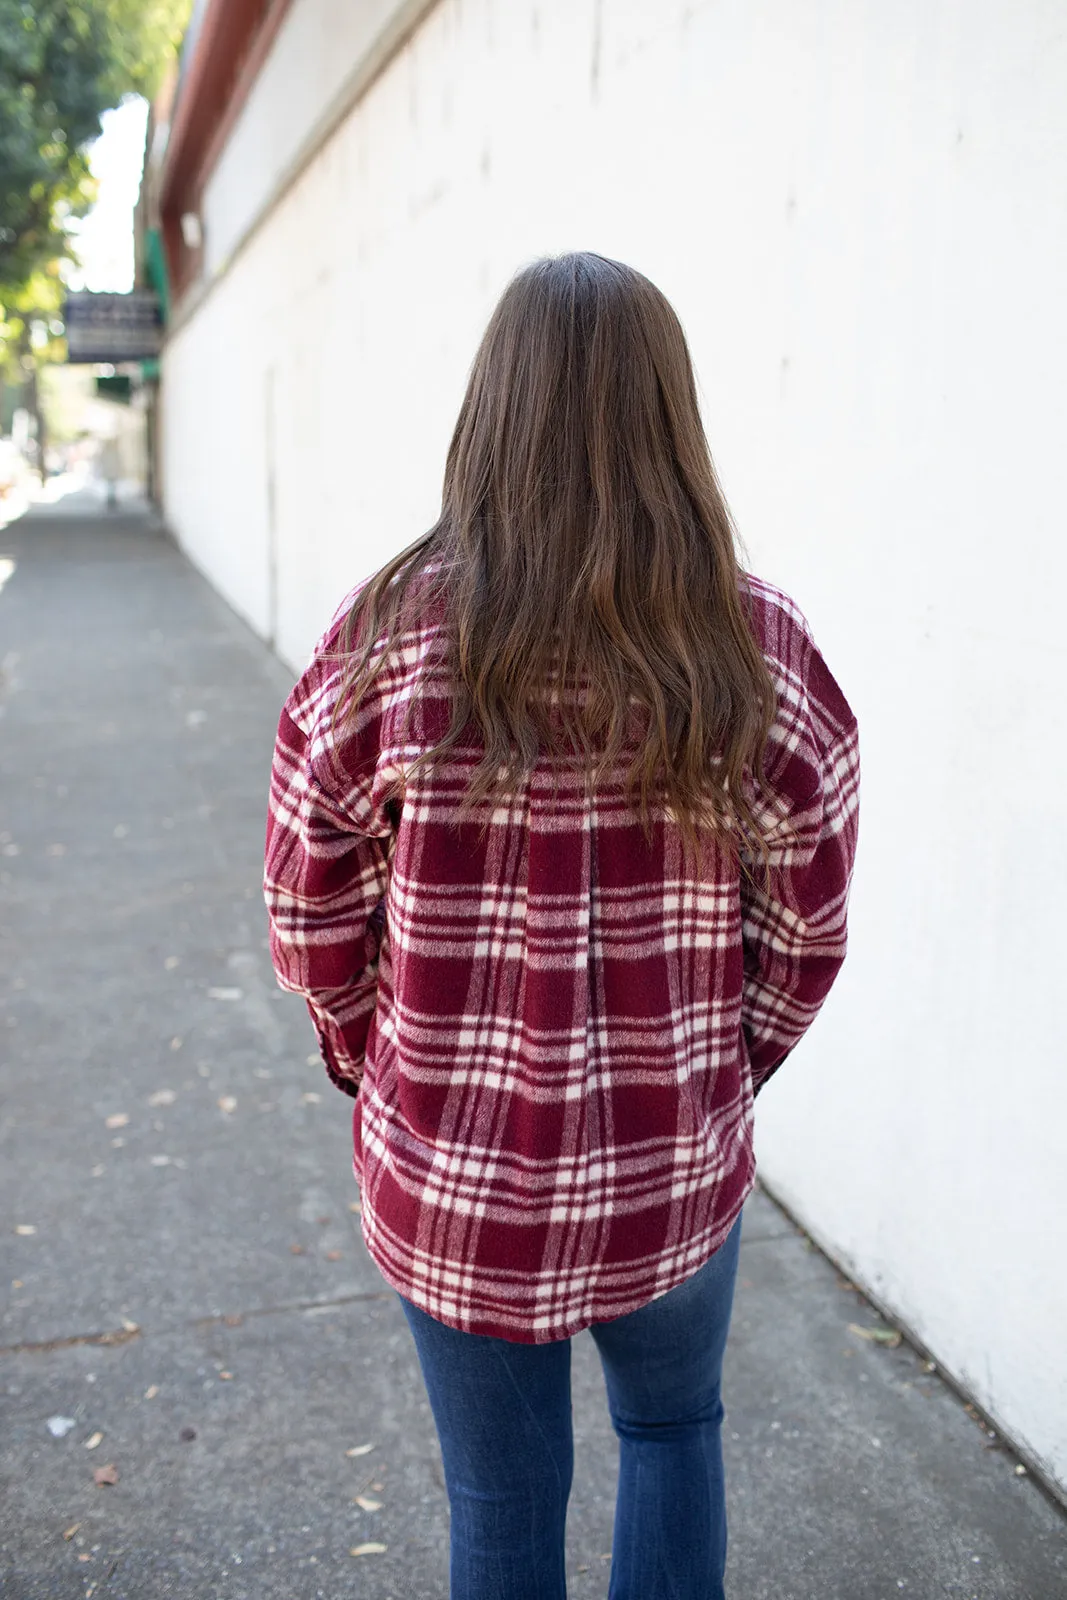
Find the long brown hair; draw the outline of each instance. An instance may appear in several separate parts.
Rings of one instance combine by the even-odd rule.
[[[496,307],[475,358],[447,458],[440,518],[428,532],[384,567],[358,595],[342,634],[342,680],[335,725],[342,727],[387,660],[389,646],[430,602],[443,601],[442,639],[453,705],[449,732],[418,761],[433,764],[473,724],[485,745],[467,791],[467,806],[513,791],[540,758],[579,763],[591,788],[623,758],[630,805],[648,833],[653,807],[666,806],[694,845],[703,828],[734,849],[742,836],[761,851],[763,832],[749,796],[776,707],[773,682],[747,620],[745,581],[735,554],[733,524],[709,456],[685,334],[667,298],[639,271],[589,252],[536,261],[515,275]]]

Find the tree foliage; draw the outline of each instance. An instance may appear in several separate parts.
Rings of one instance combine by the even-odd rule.
[[[94,193],[85,147],[100,133],[100,116],[133,91],[151,98],[189,20],[190,0],[0,0],[0,301],[8,305],[47,264],[72,253],[65,221],[88,210]]]
[[[0,375],[17,380],[27,358],[40,365],[63,359],[62,328],[61,318],[64,289],[58,261],[54,260],[38,270],[19,288],[6,290],[0,312]]]

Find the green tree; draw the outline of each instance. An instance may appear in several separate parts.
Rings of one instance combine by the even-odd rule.
[[[190,0],[23,0],[0,0],[0,298],[25,286],[34,273],[49,262],[73,252],[64,224],[70,217],[85,214],[94,192],[84,147],[99,134],[101,114],[133,91],[151,98],[189,20]]]
[[[88,210],[96,194],[85,149],[100,132],[102,112],[118,105],[130,92],[152,97],[169,62],[173,59],[188,21],[192,0],[0,0],[0,386],[5,377],[25,385],[30,408],[37,413],[37,368],[57,358],[56,323],[61,296],[59,262],[75,254],[67,223]],[[43,431],[38,417],[38,465],[43,469]]]

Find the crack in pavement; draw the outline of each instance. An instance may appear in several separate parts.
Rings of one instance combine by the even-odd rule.
[[[31,1352],[48,1353],[62,1349],[85,1345],[108,1346],[125,1344],[141,1336],[142,1329],[135,1327],[100,1332],[67,1336],[45,1341],[32,1341],[0,1347],[0,1356]]]
[[[299,1301],[258,1308],[238,1313],[219,1314],[198,1318],[183,1326],[205,1327],[214,1325],[239,1326],[246,1320],[294,1311],[309,1313],[341,1307],[352,1304],[393,1299],[392,1291],[386,1290],[360,1292],[323,1300]],[[178,1331],[178,1327],[156,1330],[162,1332]]]
[[[295,1311],[310,1314],[360,1303],[392,1299],[388,1290],[355,1293],[326,1300],[295,1301],[233,1313],[218,1313],[150,1330],[152,1337],[166,1336],[184,1329],[217,1326],[239,1327],[247,1320]],[[0,1347],[0,1357],[29,1353],[45,1354],[64,1349],[81,1346],[118,1346],[145,1336],[146,1330],[138,1326],[67,1336],[41,1341],[28,1341]]]

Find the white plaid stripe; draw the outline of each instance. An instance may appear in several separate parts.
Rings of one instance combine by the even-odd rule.
[[[333,1081],[361,1097],[357,1155],[366,1242],[388,1281],[431,1314],[455,1326],[527,1340],[551,1340],[644,1303],[694,1272],[726,1236],[752,1181],[752,1098],[810,1025],[844,956],[846,903],[857,829],[858,765],[855,723],[794,604],[769,586],[752,579],[753,619],[776,684],[779,708],[766,755],[767,790],[753,797],[771,830],[772,872],[768,889],[756,889],[714,848],[698,869],[683,853],[676,828],[663,818],[649,848],[626,805],[620,774],[605,781],[591,803],[579,774],[536,770],[512,799],[459,826],[458,807],[480,750],[461,746],[441,765],[412,777],[411,766],[450,713],[433,618],[401,641],[338,744],[330,724],[339,684],[336,619],[282,713],[272,779],[266,877],[274,960],[283,985],[306,995]],[[398,827],[385,801],[396,775],[406,778]]]

